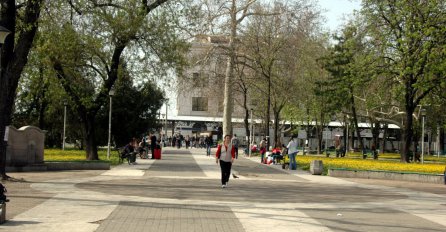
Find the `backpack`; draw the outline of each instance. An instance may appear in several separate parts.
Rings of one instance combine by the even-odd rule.
[[[0,184],[0,203],[8,202],[9,200],[8,201],[5,194],[7,191],[7,190],[5,186],[1,183]]]
[[[238,147],[239,143],[238,138],[234,138],[232,141],[232,144],[236,147]]]

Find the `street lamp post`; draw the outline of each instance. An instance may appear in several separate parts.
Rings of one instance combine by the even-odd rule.
[[[166,127],[165,121],[166,117],[165,119],[166,114],[162,113],[161,114],[162,121],[164,125],[161,132],[162,135],[160,136],[161,141],[163,144],[164,145],[165,138],[167,137],[166,135],[167,131],[165,127]]]
[[[65,150],[66,132],[66,120],[67,114],[66,116],[67,112],[67,101],[64,101],[64,116],[63,131],[63,140],[62,149]]]
[[[346,136],[345,134],[346,138],[345,151],[346,155],[348,153],[350,144],[349,143],[349,124],[348,119],[349,121],[349,117],[347,114],[347,119],[345,123],[346,129]]]
[[[110,105],[109,112],[109,122],[108,139],[107,156],[108,161],[110,158],[110,152],[111,134],[111,128],[112,110],[112,97],[114,96],[115,92],[113,88],[109,90],[109,107]]]
[[[424,129],[425,123],[426,109],[422,108],[421,110],[422,122],[422,128],[421,143],[422,141],[421,146],[421,161],[423,165],[424,163]]]
[[[165,126],[165,137],[166,135],[165,139],[167,140],[167,125],[168,111],[168,106],[169,100],[167,97],[166,102],[166,111]]]
[[[253,130],[254,126],[253,121],[253,108],[250,109],[251,123],[250,138],[250,142],[248,150],[249,152],[249,157],[251,157],[252,151],[253,137],[254,133]]]
[[[328,122],[326,126],[325,139],[325,148],[324,146],[325,150],[326,155],[328,151],[327,147],[328,149],[328,145],[329,129],[329,124]]]

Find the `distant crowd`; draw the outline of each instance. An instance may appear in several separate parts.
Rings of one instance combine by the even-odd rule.
[[[186,149],[193,148],[206,148],[213,145],[213,139],[209,136],[192,136],[192,137],[188,135],[184,136],[180,133],[178,133],[173,136],[165,139],[165,143],[173,147],[177,147],[179,149],[185,146]]]

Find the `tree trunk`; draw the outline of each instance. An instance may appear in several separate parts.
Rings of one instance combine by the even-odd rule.
[[[444,128],[441,127],[440,129],[439,138],[440,138],[439,141],[439,150],[440,154],[442,154],[443,156],[445,149],[445,145],[444,141],[445,137],[445,132]]]
[[[381,148],[382,149],[381,151],[382,155],[385,151],[386,149],[387,140],[388,126],[388,125],[386,122],[384,125],[383,132],[383,136]]]
[[[406,113],[406,123],[404,124],[404,128],[403,147],[401,155],[401,162],[410,162],[409,157],[410,147],[413,140],[413,113],[416,106],[414,103],[413,88],[411,80],[406,82],[405,97],[405,101],[406,107],[405,105]],[[415,152],[417,151],[413,152],[415,158]]]
[[[232,96],[232,81],[234,65],[234,61],[231,54],[230,54],[227,60],[227,65],[225,77],[224,96],[224,103],[223,122],[223,136],[232,134],[232,108],[233,110],[232,103],[233,103]]]
[[[350,125],[349,123],[349,131],[350,135],[348,136],[350,136],[349,145],[349,149],[352,150],[354,149],[355,145],[354,146],[355,138],[355,130],[352,128],[355,128],[352,122]]]
[[[39,68],[39,79],[42,84],[42,89],[41,87],[40,92],[37,100],[35,101],[41,101],[40,104],[36,104],[38,107],[39,114],[38,118],[38,122],[39,128],[44,129],[46,128],[45,121],[45,111],[48,105],[48,101],[45,98],[46,92],[48,91],[48,87],[47,83],[44,79],[44,75],[43,74],[44,69],[41,65]]]
[[[376,122],[372,123],[371,132],[372,130],[372,147],[373,145],[375,149],[379,149],[379,141],[380,127],[380,123],[375,121]]]
[[[233,105],[232,94],[232,82],[234,74],[236,50],[235,49],[235,42],[237,34],[237,11],[235,1],[233,1],[231,7],[230,18],[231,16],[230,28],[231,26],[230,38],[228,48],[229,48],[227,61],[227,65],[225,74],[224,89],[224,100],[223,123],[223,135],[232,135],[232,120],[231,122],[232,116]]]
[[[267,143],[268,145],[266,150],[269,151],[270,141],[269,135],[270,123],[271,102],[271,75],[268,76],[268,80],[267,103],[266,121],[265,135],[266,133],[267,139]]]
[[[278,147],[280,148],[281,146],[279,132],[279,128],[280,112],[274,112],[274,143],[274,147]]]
[[[351,93],[350,97],[351,101],[351,108],[353,116],[354,125],[357,136],[357,138],[359,142],[360,146],[359,148],[360,150],[364,149],[364,145],[363,140],[361,137],[360,130],[358,124],[358,122],[356,110],[354,98],[353,94]],[[350,91],[353,92],[353,90]]]
[[[83,123],[86,136],[85,140],[86,146],[86,159],[89,160],[99,160],[98,154],[97,151],[97,145],[95,135],[95,116],[86,116],[84,121]]]
[[[176,124],[174,120],[172,120],[171,125],[172,131],[171,129],[172,135],[172,139],[175,134],[175,126]],[[212,138],[212,135],[211,136]]]
[[[406,122],[404,126],[403,141],[403,147],[401,155],[401,162],[410,162],[409,158],[410,148],[412,143],[413,137],[413,130],[412,126],[413,122],[412,116],[413,110],[408,108],[410,108],[411,107],[406,107]]]
[[[249,121],[249,117],[250,115],[249,110],[247,104],[247,94],[248,93],[244,92],[244,99],[243,104],[245,111],[244,121],[245,131],[246,134],[248,139],[247,138],[247,143],[248,145],[251,144],[250,137]]]
[[[317,154],[321,154],[322,149],[323,133],[323,126],[318,124],[318,122],[316,122],[316,129],[317,141],[318,139],[317,144],[318,142],[317,150]],[[328,144],[324,145],[327,146],[327,145]]]
[[[349,135],[348,134],[347,126],[348,128],[348,122],[345,114],[344,116],[344,124],[345,126],[343,128],[343,143],[344,151],[347,152],[349,151],[348,144],[347,145]]]

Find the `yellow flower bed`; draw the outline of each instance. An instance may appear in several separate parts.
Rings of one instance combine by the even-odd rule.
[[[44,160],[47,161],[86,161],[86,152],[83,150],[74,150],[68,149],[64,150],[58,149],[45,149],[44,152]],[[112,165],[118,163],[118,155],[116,151],[112,151],[110,155],[110,161]],[[106,161],[107,159],[107,151],[99,148],[98,152],[99,160]]]
[[[425,161],[441,162],[446,163],[446,157],[444,156],[439,157],[431,155],[425,155],[424,158]],[[396,153],[385,153],[383,154],[379,153],[379,158],[386,159],[395,159],[399,160],[400,158],[400,154]],[[362,158],[362,154],[359,152],[351,152],[346,154],[346,157],[351,158]]]
[[[86,160],[86,155],[85,151],[79,150],[71,150],[51,149],[45,149],[44,153],[44,157],[45,161],[82,161]]]
[[[443,174],[445,170],[446,164],[441,164],[437,163],[435,164],[405,163],[401,163],[398,161],[376,160],[365,159],[340,158],[330,158],[314,156],[299,156],[296,158],[299,165],[305,169],[309,168],[311,160],[322,160],[324,165],[324,169],[336,168],[340,168],[356,170],[380,170],[384,171],[405,172],[425,173],[434,174]]]

